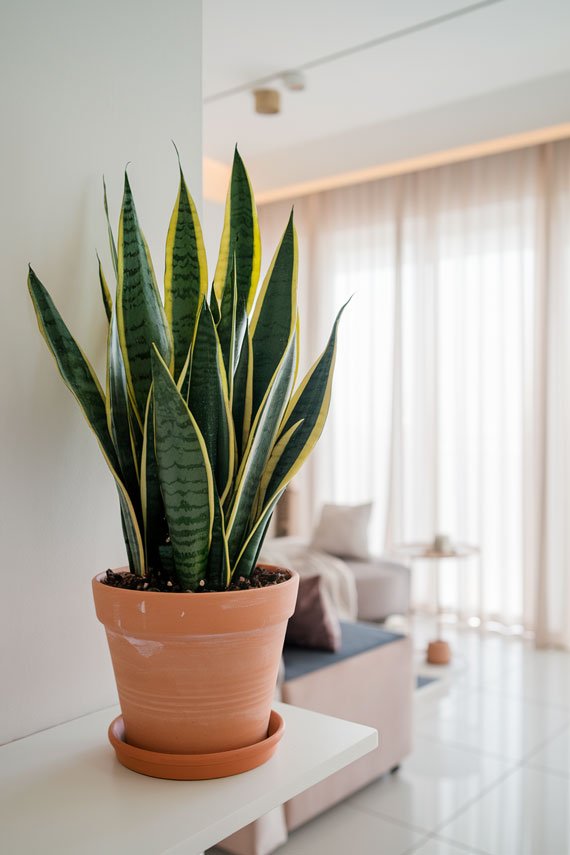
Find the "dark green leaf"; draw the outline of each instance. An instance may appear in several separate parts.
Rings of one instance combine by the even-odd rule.
[[[151,366],[151,348],[154,343],[168,365],[171,358],[170,334],[146,243],[140,229],[128,178],[125,173],[125,187],[119,231],[119,267],[117,296],[118,330],[128,383],[142,425],[152,377]]]
[[[153,390],[155,413],[155,446],[161,488],[172,546],[177,577],[184,588],[195,590],[206,572],[214,514],[214,482],[203,437],[197,425],[158,351],[154,347],[152,356]]]
[[[207,303],[204,299],[200,312],[193,349],[190,370],[190,380],[188,388],[188,406],[197,423],[205,442],[212,470],[214,472],[219,495],[223,495],[226,490],[228,480],[233,473],[234,453],[234,442],[228,418],[227,387],[216,328]]]
[[[252,336],[254,363],[252,411],[255,416],[264,394],[276,368],[282,357],[296,322],[297,308],[296,304],[297,284],[297,242],[292,213],[263,285],[255,307],[252,323]]]
[[[187,188],[181,168],[180,170],[180,185],[176,204],[171,218],[166,247],[165,282],[165,311],[172,330],[174,355],[174,377],[178,379],[184,366],[193,337],[200,302],[207,292],[207,266],[202,232],[195,206]]]
[[[227,527],[230,562],[232,567],[240,551],[247,532],[261,478],[276,437],[286,404],[289,399],[294,374],[296,351],[296,334],[293,333],[286,351],[268,388],[266,396],[253,423],[245,454],[236,478],[237,486]]]

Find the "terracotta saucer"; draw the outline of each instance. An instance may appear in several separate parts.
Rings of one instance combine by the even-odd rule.
[[[260,766],[272,757],[283,734],[285,725],[281,716],[273,710],[270,716],[267,738],[260,742],[241,748],[218,753],[202,754],[171,754],[155,752],[130,745],[125,741],[125,730],[122,715],[115,718],[109,726],[108,735],[120,763],[131,770],[152,777],[177,780],[201,780],[232,776]]]

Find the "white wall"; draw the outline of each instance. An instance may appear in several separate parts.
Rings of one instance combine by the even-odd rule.
[[[80,343],[101,370],[104,355],[105,321],[98,291],[95,248],[99,249],[111,278],[102,206],[101,175],[106,174],[113,222],[117,222],[124,165],[130,160],[129,175],[158,276],[162,275],[164,238],[177,187],[177,166],[170,139],[178,143],[190,186],[199,205],[201,188],[201,0],[96,0],[22,0],[2,5],[0,24],[0,262],[2,274],[0,289],[1,400],[0,419],[0,743],[109,704],[116,698],[103,629],[95,617],[89,585],[93,574],[125,562],[115,488],[93,438],[40,337],[26,287],[27,261],[31,261]]]
[[[210,284],[213,280],[218,254],[224,219],[225,203],[213,201],[204,197],[202,208],[202,216],[201,221],[208,264],[208,274]]]

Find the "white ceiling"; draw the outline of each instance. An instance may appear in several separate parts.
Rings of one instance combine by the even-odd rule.
[[[204,0],[204,156],[228,164],[237,141],[259,191],[375,165],[405,150],[405,157],[570,120],[570,0],[487,0],[487,4],[464,0],[302,0]],[[267,84],[282,89],[282,113],[276,117],[255,115],[250,87],[255,81],[409,28],[417,28],[393,39],[306,70],[307,89],[302,93],[287,92],[278,80]],[[217,96],[242,85],[247,91]]]

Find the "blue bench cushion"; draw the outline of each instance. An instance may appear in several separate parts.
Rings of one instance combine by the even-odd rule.
[[[357,655],[404,638],[404,635],[389,632],[372,625],[355,622],[341,622],[342,636],[342,643],[339,651],[333,652],[305,648],[288,645],[284,647],[283,655],[285,670],[285,680],[289,681]]]

